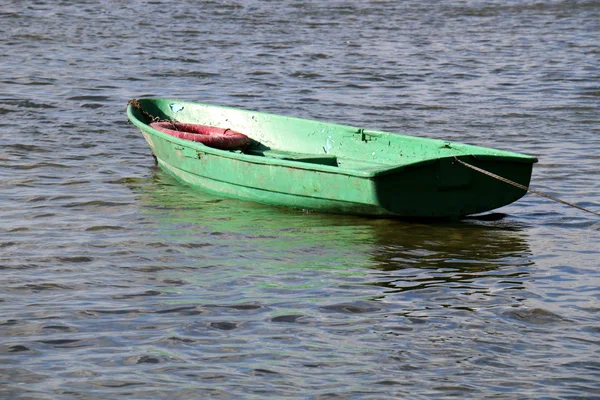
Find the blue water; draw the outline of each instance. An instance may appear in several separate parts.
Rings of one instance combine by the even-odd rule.
[[[424,223],[328,215],[273,208],[194,192],[157,169],[142,135],[125,119],[126,102],[133,97],[163,96],[354,125],[505,149],[538,156],[531,187],[600,212],[600,1],[278,1],[254,0],[154,2],[150,1],[11,1],[0,6],[0,353],[0,399],[202,398],[413,399],[426,398],[600,398],[600,220],[595,216],[531,195],[497,211],[507,216],[495,221],[466,220],[454,223]]]

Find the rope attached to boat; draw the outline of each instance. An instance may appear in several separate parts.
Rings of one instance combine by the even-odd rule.
[[[485,170],[465,162],[461,160],[454,156],[454,159],[461,164],[476,171],[506,183],[523,190],[549,199],[578,209],[595,215],[600,216],[600,213],[596,212],[574,204],[560,199],[544,193],[537,190],[532,189],[520,184]]]
[[[138,100],[134,98],[128,101],[128,105],[131,105],[136,108],[146,117],[151,121],[154,122],[161,122],[165,121],[174,122],[170,119],[166,120],[162,120],[158,117],[156,117],[144,110]]]

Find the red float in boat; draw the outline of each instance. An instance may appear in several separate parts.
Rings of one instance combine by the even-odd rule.
[[[192,141],[199,142],[207,146],[224,150],[232,150],[243,149],[251,143],[251,139],[247,136],[239,132],[221,128],[203,125],[165,121],[160,122],[155,122],[150,124],[151,127],[169,135],[179,138]]]

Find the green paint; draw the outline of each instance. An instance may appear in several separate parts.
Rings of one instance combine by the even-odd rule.
[[[453,156],[528,187],[535,157],[492,149],[431,139],[406,136],[354,127],[216,106],[166,99],[140,99],[139,103],[147,113],[159,118],[227,128],[244,133],[253,139],[253,144],[244,151],[224,151],[169,136],[149,127],[148,120],[140,110],[129,104],[128,117],[140,129],[162,168],[180,181],[195,188],[225,196],[267,204],[329,213],[426,218],[455,218],[491,210],[511,203],[523,196],[525,192],[456,163]]]

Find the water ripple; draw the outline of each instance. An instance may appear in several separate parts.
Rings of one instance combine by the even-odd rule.
[[[2,396],[8,398],[340,398],[489,398],[587,398],[597,396],[600,368],[597,359],[600,227],[596,218],[530,195],[496,213],[455,223],[433,224],[311,214],[268,207],[193,192],[158,170],[141,135],[126,121],[125,104],[132,97],[164,96],[284,114],[529,153],[540,157],[532,178],[534,188],[599,211],[599,33],[600,7],[596,0],[575,1],[321,2],[280,1],[160,2],[58,2],[30,0],[2,5],[0,20],[7,35],[0,44],[2,79],[0,174],[0,340]]]

